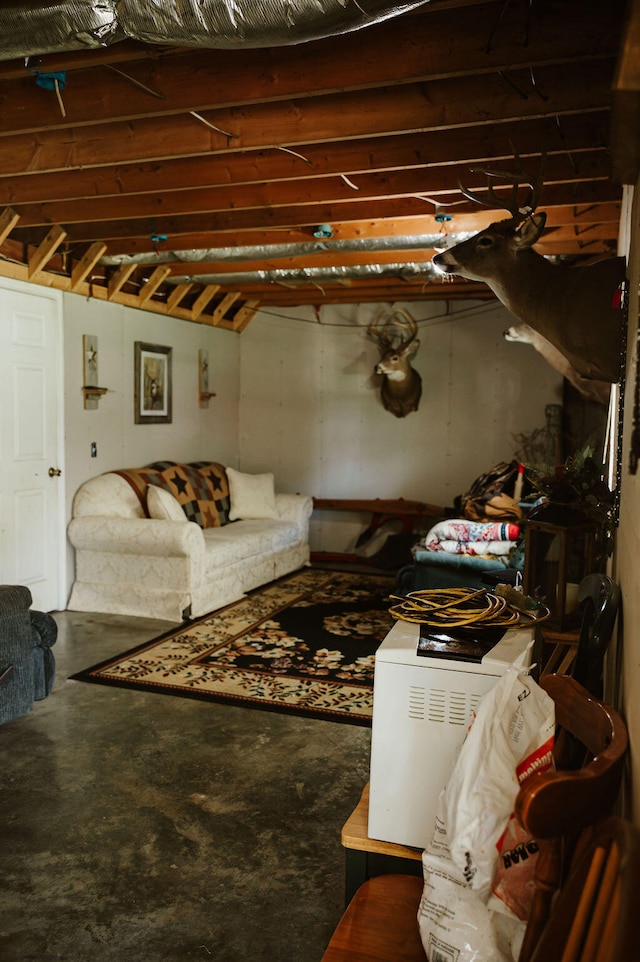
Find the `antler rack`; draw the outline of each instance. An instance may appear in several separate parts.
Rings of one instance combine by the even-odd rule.
[[[542,150],[540,166],[535,178],[529,177],[523,169],[518,151],[512,148],[516,165],[516,172],[504,171],[489,167],[471,168],[472,171],[484,173],[488,181],[488,192],[486,197],[466,188],[459,181],[459,187],[463,195],[469,200],[480,205],[490,207],[497,207],[508,211],[514,220],[520,221],[530,216],[536,209],[541,198],[546,162],[546,151]],[[512,185],[510,194],[507,199],[498,195],[491,182],[490,178],[499,178]],[[518,196],[520,189],[524,185],[529,186],[528,196],[523,204],[518,203]]]
[[[417,322],[406,309],[398,308],[391,312],[384,310],[368,325],[367,330],[368,335],[377,341],[383,351],[409,344],[417,336]]]

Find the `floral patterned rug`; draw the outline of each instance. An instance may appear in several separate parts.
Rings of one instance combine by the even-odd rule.
[[[234,604],[176,628],[136,648],[73,676],[76,680],[234,704],[361,725],[370,725],[372,712],[374,652],[394,623],[389,612],[394,583],[389,575],[306,569],[255,591]]]

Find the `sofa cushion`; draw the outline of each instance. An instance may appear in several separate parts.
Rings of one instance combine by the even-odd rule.
[[[252,475],[239,472],[229,467],[227,471],[229,486],[231,506],[229,514],[229,521],[253,519],[276,519],[278,515],[275,500],[274,475],[270,473]]]
[[[153,519],[183,522],[187,523],[188,520],[180,504],[170,492],[156,485],[149,485],[147,489],[146,504],[148,516]]]
[[[265,519],[249,521],[237,521],[221,528],[209,529],[204,532],[208,573],[212,574],[216,569],[223,568],[235,563],[279,551],[300,541],[300,532],[296,523],[277,520]]]

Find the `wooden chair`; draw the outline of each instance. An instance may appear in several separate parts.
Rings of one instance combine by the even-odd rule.
[[[638,962],[640,958],[640,943],[637,937],[637,922],[640,911],[640,832],[628,823],[613,816],[598,824],[589,832],[590,840],[581,844],[575,855],[570,874],[557,899],[551,915],[532,956],[532,962]]]
[[[618,793],[628,741],[627,728],[617,712],[592,696],[573,679],[567,676],[550,675],[542,678],[540,684],[554,700],[558,733],[554,754],[557,770],[535,773],[524,783],[516,798],[515,811],[521,823],[538,841],[539,851],[536,864],[534,901],[518,962],[529,962],[548,918],[552,899],[563,879],[564,868],[570,859],[576,839],[582,829],[609,815]]]
[[[323,956],[322,962],[426,962],[426,955],[422,945],[417,918],[418,909],[423,889],[423,881],[419,877],[407,875],[384,875],[371,878],[361,885],[345,911]]]
[[[603,660],[611,639],[620,604],[621,596],[620,588],[607,575],[594,573],[586,576],[580,584],[578,591],[578,602],[583,606],[583,617],[576,657],[571,674],[581,685],[598,698],[603,698]]]
[[[580,830],[609,815],[618,791],[628,739],[625,724],[616,712],[593,697],[571,677],[550,675],[541,680],[541,685],[555,701],[559,733],[554,753],[558,770],[536,773],[522,786],[516,799],[516,812],[522,823],[538,840],[539,852],[537,860],[534,906],[526,931],[519,962],[533,962],[533,955],[549,916],[551,900],[563,881],[563,865],[568,863]],[[423,886],[420,878],[404,875],[387,875],[369,879],[359,888],[344,914],[323,957],[323,962],[423,962],[426,958],[420,939],[417,916]],[[546,956],[537,955],[535,962],[547,962]],[[611,957],[617,962],[628,962],[623,958]],[[582,753],[577,761],[577,745]],[[598,956],[589,962],[601,962]]]
[[[543,667],[542,676],[549,674],[570,674],[593,695],[601,699],[603,692],[603,660],[611,639],[621,600],[620,588],[607,575],[593,573],[586,576],[579,585],[578,601],[582,608],[582,618],[580,628],[573,631],[561,632],[546,628],[543,623],[539,628],[541,639],[550,650]]]

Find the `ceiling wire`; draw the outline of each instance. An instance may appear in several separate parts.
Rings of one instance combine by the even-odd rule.
[[[416,320],[416,324],[421,324],[425,327],[434,327],[455,320],[489,313],[500,306],[497,302],[483,303],[476,307],[465,308],[452,313],[450,309],[450,302],[446,298],[444,312]],[[337,322],[327,322],[322,320],[315,307],[310,306],[314,311],[314,317],[298,317],[263,308],[258,308],[257,313],[292,321],[330,328],[349,328],[355,331],[366,330],[366,325]],[[329,305],[321,305],[326,309]]]

